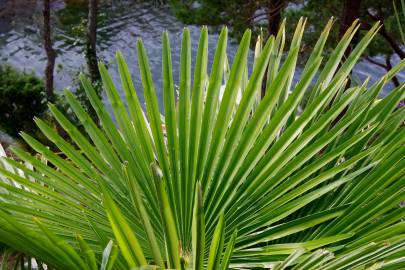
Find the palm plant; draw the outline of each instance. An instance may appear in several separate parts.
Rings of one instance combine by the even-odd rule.
[[[100,122],[94,122],[71,93],[65,92],[66,98],[88,135],[84,136],[53,104],[49,105],[50,111],[71,138],[72,145],[39,118],[35,120],[42,132],[52,141],[63,155],[56,154],[27,134],[20,135],[48,164],[18,148],[11,149],[28,167],[10,158],[3,159],[0,171],[5,181],[0,184],[0,240],[16,250],[37,258],[56,269],[229,269],[271,268],[278,269],[396,269],[404,266],[404,210],[399,204],[404,198],[404,108],[395,109],[405,95],[404,83],[383,99],[378,99],[378,94],[387,82],[405,66],[403,60],[375,84],[347,87],[347,78],[362,53],[380,27],[377,23],[364,35],[345,62],[342,57],[359,27],[357,21],[352,25],[326,61],[322,59],[324,45],[333,24],[332,20],[328,22],[304,68],[297,83],[292,83],[306,20],[300,19],[285,59],[281,61],[285,45],[284,22],[277,36],[269,38],[264,45],[260,39],[256,47],[254,65],[249,77],[247,67],[251,32],[245,32],[231,67],[227,69],[227,28],[221,30],[209,77],[207,65],[208,51],[207,28],[202,28],[192,80],[190,38],[188,28],[183,31],[180,64],[179,93],[176,98],[168,33],[163,34],[162,65],[164,117],[161,117],[145,49],[140,39],[137,44],[138,61],[146,105],[145,114],[123,56],[119,51],[116,58],[126,100],[120,97],[104,65],[100,63],[99,67],[105,91],[112,105],[113,116],[108,113],[87,78],[81,76],[81,81]],[[302,106],[302,98],[307,90],[312,94]],[[262,85],[267,93],[259,100]]]

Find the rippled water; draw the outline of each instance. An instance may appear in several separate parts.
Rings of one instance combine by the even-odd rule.
[[[181,37],[182,30],[185,26],[172,15],[167,7],[131,1],[114,1],[112,5],[104,6],[101,10],[98,35],[98,56],[106,62],[114,80],[118,82],[119,78],[114,61],[114,55],[117,50],[121,50],[125,56],[133,75],[134,82],[142,100],[141,87],[136,57],[136,39],[141,36],[148,54],[152,73],[159,101],[161,101],[161,33],[166,29],[169,33],[171,42],[173,67],[173,74],[176,83],[179,73],[179,64]],[[30,7],[35,10],[31,16],[14,16],[13,22],[0,17],[0,53],[2,62],[6,62],[20,69],[33,70],[39,74],[43,74],[46,61],[43,49],[40,29],[42,17],[41,13],[42,1],[32,1],[37,2]],[[79,5],[68,6],[62,1],[54,1],[52,7],[54,11],[55,30],[54,46],[57,52],[55,79],[55,88],[61,89],[71,84],[79,71],[85,68],[85,61],[82,41],[76,38],[73,28],[81,18],[85,18],[86,10]],[[192,55],[196,54],[199,36],[200,26],[188,26],[190,30],[192,47]],[[209,39],[210,59],[211,63],[218,35],[216,30],[210,29]],[[228,55],[231,61],[237,49],[237,44],[231,40],[228,45]],[[14,10],[23,14],[25,8],[21,11],[17,5]],[[6,1],[3,0],[3,8]]]
[[[136,59],[136,41],[138,37],[142,37],[149,56],[150,65],[158,96],[161,103],[161,34],[165,29],[169,32],[171,41],[173,66],[173,72],[176,82],[179,74],[179,62],[181,35],[184,25],[175,18],[167,7],[144,3],[137,3],[133,0],[111,0],[110,4],[102,6],[99,18],[98,47],[99,57],[108,64],[114,80],[118,83],[119,79],[114,61],[114,54],[118,49],[123,52],[132,71],[134,81],[141,100],[143,101],[142,91]],[[0,0],[0,61],[8,63],[18,68],[43,74],[46,60],[42,44],[41,30],[42,20],[42,0]],[[80,4],[81,0],[57,0],[52,2],[55,38],[54,39],[54,46],[57,51],[55,82],[55,88],[60,89],[71,85],[78,72],[85,68],[85,63],[82,40],[77,36],[75,28],[83,18],[86,18],[86,5]],[[369,75],[376,79],[386,72],[382,69],[362,61],[356,68],[356,75],[362,80]],[[210,29],[209,41],[210,59],[211,64],[217,38],[217,29]],[[199,26],[187,26],[190,28],[193,52],[195,56],[199,35]],[[228,55],[231,61],[237,49],[237,44],[231,40],[228,45]],[[405,75],[403,72],[399,77],[400,81],[405,81]],[[385,91],[389,91],[390,86]]]

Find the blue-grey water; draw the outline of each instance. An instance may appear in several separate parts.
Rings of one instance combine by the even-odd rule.
[[[181,38],[181,34],[185,25],[178,21],[171,13],[168,7],[146,3],[135,3],[135,1],[112,1],[112,5],[102,6],[98,32],[98,56],[106,63],[113,78],[118,84],[119,78],[115,64],[115,52],[121,49],[133,74],[133,79],[141,100],[143,101],[142,90],[136,56],[136,42],[138,38],[142,38],[149,57],[149,62],[159,101],[161,101],[161,39],[162,31],[168,30],[170,36],[173,66],[173,76],[178,82]],[[32,3],[29,7],[20,6],[9,1],[0,0],[0,11],[9,3],[15,13],[7,18],[0,18],[0,62],[10,64],[15,67],[23,70],[35,72],[42,76],[46,62],[44,50],[42,44],[41,28],[42,22],[42,1],[19,1]],[[78,35],[75,28],[81,20],[86,18],[86,10],[76,3],[66,4],[73,1],[56,0],[52,3],[54,32],[54,47],[57,52],[55,75],[55,88],[59,90],[74,85],[78,73],[86,68],[84,54],[83,38]],[[195,57],[198,44],[200,30],[199,26],[190,25],[192,53]],[[209,40],[210,60],[211,64],[218,35],[217,29],[210,29]],[[231,39],[228,45],[228,58],[232,59],[237,49],[237,43]],[[26,8],[31,11],[26,14]]]
[[[182,23],[173,15],[168,7],[149,3],[140,3],[133,0],[112,0],[102,6],[99,16],[98,43],[98,55],[108,66],[114,80],[118,86],[119,78],[114,61],[114,55],[117,50],[121,50],[125,56],[132,73],[136,88],[142,102],[143,97],[136,57],[136,39],[141,37],[148,52],[153,78],[160,103],[161,101],[161,32],[167,30],[170,35],[175,83],[178,79],[181,36],[181,32],[186,25]],[[7,63],[21,70],[32,71],[42,76],[46,61],[45,54],[42,43],[42,0],[0,0],[0,63]],[[55,88],[59,90],[73,85],[78,73],[86,68],[84,54],[83,37],[78,26],[82,20],[86,18],[86,8],[83,0],[54,0],[52,4],[52,14],[54,37],[54,46],[57,52],[55,75]],[[355,76],[362,80],[370,75],[373,82],[384,74],[385,70],[362,60],[356,67]],[[210,64],[214,53],[218,32],[218,28],[210,28],[209,41]],[[189,25],[191,36],[193,55],[196,53],[199,36],[199,26]],[[228,56],[231,61],[237,49],[237,43],[231,39],[228,44]],[[405,81],[405,71],[397,76],[401,82]],[[390,85],[384,91],[384,95],[394,86]],[[393,62],[399,62],[394,56]]]

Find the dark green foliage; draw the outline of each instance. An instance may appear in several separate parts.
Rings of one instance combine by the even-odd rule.
[[[262,1],[231,0],[203,0],[199,1],[185,0],[170,0],[169,2],[175,15],[186,24],[215,25],[226,25],[232,28],[231,35],[239,39],[242,37],[243,31],[246,27],[253,28],[251,17]]]
[[[260,33],[260,31],[267,32],[267,19],[266,12],[270,1],[260,0],[200,0],[196,6],[195,1],[187,0],[171,0],[170,3],[176,16],[188,24],[217,25],[224,24],[230,26],[232,36],[236,37],[240,40],[241,35],[246,27],[251,28],[256,35]],[[320,33],[323,29],[325,21],[332,17],[336,18],[336,26],[332,30],[326,46],[326,54],[336,45],[339,40],[339,30],[343,15],[343,9],[344,1],[340,0],[310,0],[306,1],[300,0],[284,0],[282,6],[280,7],[281,17],[287,20],[287,29],[288,33],[292,33],[295,23],[300,17],[304,17],[308,18],[309,25],[304,36],[304,46],[300,53],[307,53],[311,52]],[[382,22],[387,33],[392,40],[400,46],[401,44],[400,33],[396,19],[392,0],[365,0],[361,1],[360,16],[361,25],[359,37],[353,40],[354,44],[370,26],[379,20]],[[379,54],[388,55],[392,55],[394,51],[380,30],[380,34],[376,36],[365,52],[365,56],[374,56]],[[405,18],[400,17],[402,25],[405,25]],[[400,5],[399,0],[394,0],[399,8]],[[292,35],[286,35],[287,38]]]
[[[7,247],[4,243],[0,243],[0,254],[2,254]]]
[[[32,119],[36,116],[43,116],[46,110],[47,99],[44,93],[44,85],[42,81],[33,74],[18,71],[8,66],[0,66],[0,128],[10,135],[15,136],[22,130],[30,132],[35,129],[35,125]]]
[[[309,52],[313,49],[314,42],[322,30],[325,21],[332,17],[336,18],[336,24],[340,26],[342,19],[344,1],[338,0],[325,1],[321,0],[309,0],[300,8],[292,8],[284,10],[282,14],[288,21],[296,21],[302,16],[308,18],[311,27],[308,27],[304,38],[306,47],[304,52]],[[396,21],[394,9],[392,0],[363,0],[361,3],[360,14],[360,18],[361,25],[360,30],[368,30],[369,27],[378,20],[382,22],[387,33],[398,45],[401,45],[400,34]],[[374,56],[379,54],[388,55],[392,55],[394,51],[380,31],[379,33],[370,44],[365,52],[366,56]],[[333,48],[335,44],[339,41],[339,27],[335,27],[331,33],[330,38],[327,43],[327,48]],[[356,38],[353,42],[357,41],[365,31],[359,31],[360,36]],[[403,26],[405,23],[405,18],[399,17]],[[291,24],[287,24],[287,27],[290,27],[289,31],[292,31]],[[399,1],[394,0],[398,7]]]
[[[33,120],[34,117],[40,117],[44,119],[53,126],[55,125],[53,118],[49,114],[47,103],[51,102],[73,123],[80,129],[82,128],[77,118],[72,112],[70,106],[66,103],[64,95],[56,93],[52,99],[47,98],[45,93],[43,81],[31,73],[21,72],[9,66],[0,66],[0,129],[11,136],[17,138],[20,131],[23,131],[32,135],[46,144],[50,143],[39,132]],[[94,121],[97,121],[97,116],[86,96],[83,89],[79,83],[75,83],[74,88],[74,94]],[[101,84],[97,88],[99,93],[101,90]]]

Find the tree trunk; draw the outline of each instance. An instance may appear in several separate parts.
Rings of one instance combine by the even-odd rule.
[[[361,0],[344,0],[342,13],[341,18],[341,24],[339,34],[340,39],[346,32],[353,23],[354,21],[360,17],[360,14]],[[357,30],[357,32],[351,41],[344,54],[344,58],[347,59],[358,42],[359,37],[359,33]],[[351,78],[349,77],[346,89],[350,87],[351,83]]]
[[[54,97],[53,80],[54,82],[54,70],[56,54],[52,46],[51,32],[50,11],[50,0],[44,0],[43,18],[44,30],[44,45],[47,57],[47,62],[45,72],[45,90],[48,98],[51,99]]]
[[[339,33],[339,36],[342,37],[355,20],[360,17],[360,14],[361,0],[344,0],[343,10],[342,12],[341,21],[341,25]],[[347,49],[345,53],[346,58],[349,54],[350,54],[353,48],[356,44],[358,39],[358,34],[356,34],[356,35],[352,40],[351,44]]]
[[[277,35],[281,19],[281,12],[284,6],[283,0],[268,0],[267,8],[268,32],[269,35]]]
[[[391,57],[392,56],[386,56],[386,69],[388,73],[392,68]],[[399,87],[400,85],[400,83],[397,77],[398,76],[393,76],[392,81],[395,87]]]
[[[56,53],[52,46],[51,32],[50,9],[50,0],[44,0],[43,18],[44,30],[44,45],[47,57],[47,62],[45,72],[45,89],[47,97],[49,101],[53,102],[55,97],[53,85],[54,83],[54,70],[56,55]],[[65,138],[67,134],[59,124],[60,123],[56,123],[56,128],[59,135]],[[56,150],[55,146],[51,146],[52,150]]]
[[[278,32],[281,20],[281,11],[283,10],[284,6],[284,0],[268,0],[267,3],[267,14],[268,26],[267,31],[268,29],[268,35],[271,36],[271,35],[276,36]],[[267,78],[268,68],[267,66],[265,73],[262,84],[261,91],[261,95],[262,99],[265,96],[266,92]]]
[[[88,68],[90,75],[92,81],[95,82],[99,80],[100,76],[97,63],[97,54],[96,50],[97,38],[97,22],[98,4],[98,0],[89,0],[88,7],[89,11],[88,16],[87,43],[86,54]]]

